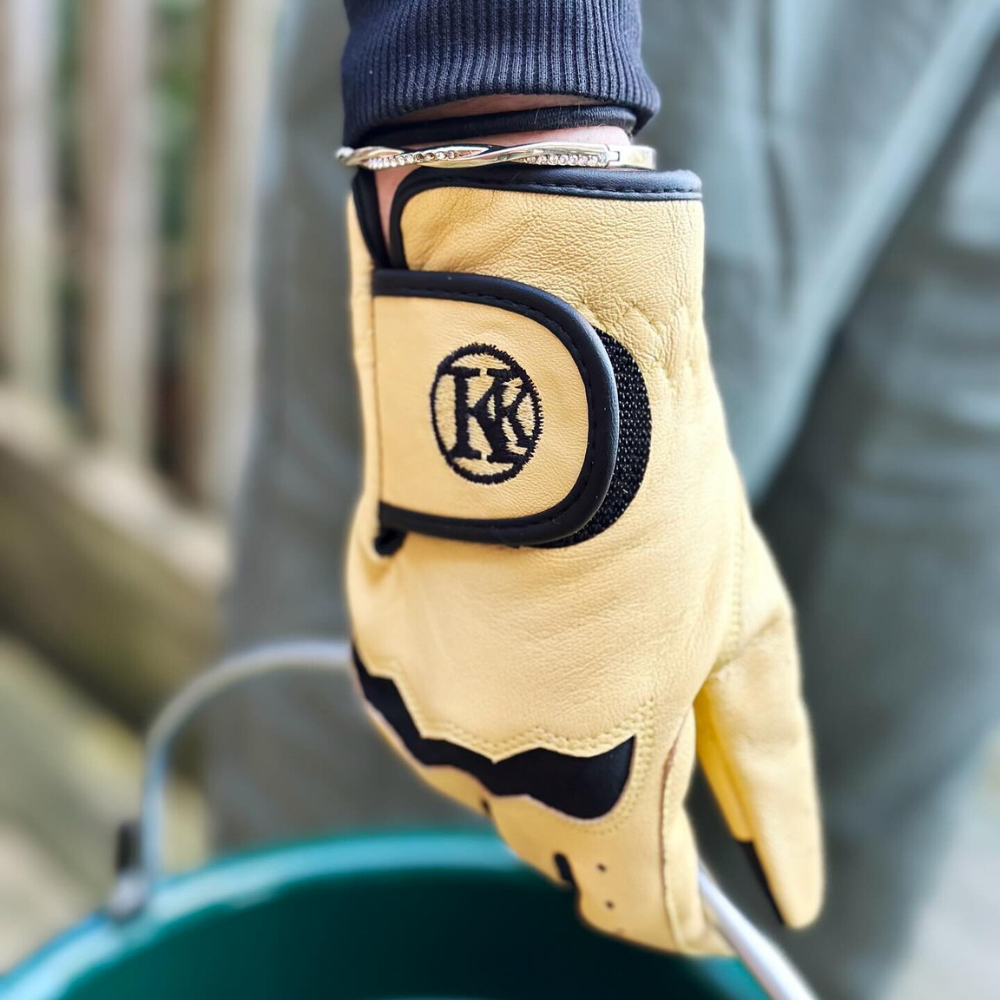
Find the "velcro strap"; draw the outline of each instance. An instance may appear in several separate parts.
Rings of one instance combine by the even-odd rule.
[[[566,302],[530,285],[479,275],[386,269],[374,273],[374,336],[381,493],[380,516],[385,527],[468,541],[523,545],[555,541],[581,529],[596,514],[609,488],[618,446],[618,399],[610,360],[594,328]]]

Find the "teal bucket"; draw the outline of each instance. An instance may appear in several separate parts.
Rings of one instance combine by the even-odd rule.
[[[160,881],[140,913],[122,921],[98,912],[0,980],[1,1000],[295,1000],[397,1000],[404,997],[509,1000],[668,998],[672,1000],[761,1000],[765,996],[738,961],[689,960],[648,951],[590,932],[575,918],[572,893],[551,884],[521,864],[496,837],[482,832],[383,833],[280,847],[222,860],[205,868]]]

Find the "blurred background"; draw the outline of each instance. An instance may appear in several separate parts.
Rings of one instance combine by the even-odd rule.
[[[229,571],[227,531],[250,425],[255,347],[252,274],[255,172],[278,0],[0,0],[0,970],[100,903],[110,884],[114,828],[135,809],[140,761],[139,734],[157,706],[211,658],[218,643],[218,600]],[[948,990],[970,1000],[994,996],[1000,974],[994,941],[1000,921],[1000,743],[996,739],[963,809],[944,877],[920,929],[897,997],[936,998]],[[206,811],[195,779],[181,777],[174,786],[175,863],[192,864],[207,853]]]
[[[99,903],[108,889],[115,825],[134,811],[140,760],[138,735],[158,705],[210,659],[216,646],[218,597],[227,574],[226,523],[245,450],[253,381],[254,323],[251,277],[254,173],[278,0],[0,0],[0,969]],[[182,780],[176,801],[178,858],[191,862],[204,852],[203,810],[198,792]]]

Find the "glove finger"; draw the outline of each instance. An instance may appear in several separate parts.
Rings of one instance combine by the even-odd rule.
[[[695,758],[694,712],[689,711],[667,760],[661,760],[656,777],[644,783],[639,796],[621,816],[610,815],[604,822],[582,821],[563,816],[526,797],[491,798],[491,814],[499,833],[517,854],[551,878],[571,885],[580,917],[597,930],[653,948],[695,954],[727,954],[729,949],[707,921],[698,885],[696,847],[684,805]]]
[[[687,716],[679,734],[666,770],[663,798],[663,856],[664,902],[675,950],[690,954],[727,954],[731,951],[711,925],[706,915],[698,884],[698,855],[693,831],[684,803],[689,788],[695,760],[696,736],[695,714],[692,710]]]
[[[717,669],[706,682],[696,702],[699,758],[734,837],[753,845],[775,905],[787,925],[798,927],[810,923],[819,911],[823,894],[823,868],[820,819],[810,729],[799,689],[799,669],[794,627],[790,614],[782,607],[733,660]]]

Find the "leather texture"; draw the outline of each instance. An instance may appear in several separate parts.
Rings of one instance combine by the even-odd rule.
[[[348,595],[356,652],[371,677],[392,680],[421,739],[447,741],[495,763],[537,749],[591,759],[635,738],[627,784],[609,811],[595,818],[577,819],[525,795],[495,795],[460,766],[425,766],[409,754],[393,725],[371,709],[384,734],[433,786],[490,817],[516,853],[553,879],[573,878],[582,917],[597,929],[657,948],[705,954],[725,950],[705,916],[697,885],[697,850],[683,802],[698,757],[735,837],[754,845],[776,903],[787,923],[801,927],[816,917],[823,893],[821,834],[809,727],[801,696],[792,608],[773,561],[753,521],[730,449],[702,318],[703,218],[701,203],[690,196],[602,197],[599,190],[575,191],[542,168],[495,175],[494,186],[451,184],[398,193],[396,240],[410,270],[480,274],[533,285],[558,298],[629,352],[644,380],[651,422],[650,452],[641,484],[622,514],[603,532],[563,547],[515,547],[409,534],[389,556],[375,549],[383,493],[429,497],[460,517],[545,505],[571,477],[567,467],[580,459],[580,426],[586,423],[577,368],[565,351],[541,352],[536,329],[481,309],[455,309],[462,303],[398,299],[389,310],[372,295],[373,262],[352,211],[350,225],[354,343],[365,431],[365,476],[348,546]],[[430,395],[436,366],[463,341],[499,344],[536,383],[544,416],[537,449],[517,475],[501,482],[471,483],[456,474],[435,444]],[[537,178],[529,190],[518,190],[514,178]],[[543,461],[543,444],[563,457]],[[477,419],[455,408],[455,421]],[[538,459],[538,484],[528,476]],[[664,192],[677,180],[663,174]]]

